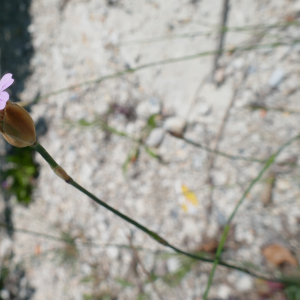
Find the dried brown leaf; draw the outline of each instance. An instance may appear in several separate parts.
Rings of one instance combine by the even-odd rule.
[[[216,252],[218,245],[218,241],[216,240],[207,240],[207,241],[201,244],[199,248],[198,247],[199,252],[205,252],[214,254]]]
[[[290,251],[290,250],[280,245],[276,244],[272,244],[267,246],[262,249],[262,252],[267,261],[276,266],[280,266],[286,263],[287,264],[294,266],[298,266],[298,262],[297,260]]]

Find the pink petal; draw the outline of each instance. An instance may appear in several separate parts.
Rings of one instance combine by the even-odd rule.
[[[6,101],[4,102],[8,101],[9,97],[9,94],[7,92],[3,91],[4,92],[0,92],[0,100],[2,101]]]
[[[3,110],[4,109],[6,105],[6,101],[4,101],[0,100],[0,110]]]
[[[0,92],[4,90],[10,86],[14,81],[14,79],[12,79],[12,74],[10,73],[6,74],[2,77],[2,78],[0,82]]]

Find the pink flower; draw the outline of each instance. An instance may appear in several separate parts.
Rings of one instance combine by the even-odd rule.
[[[8,88],[14,81],[14,79],[12,79],[12,75],[13,74],[9,73],[3,76],[0,82],[0,110],[2,110],[5,108],[6,104],[6,103],[9,99],[9,95],[7,92],[3,91]]]

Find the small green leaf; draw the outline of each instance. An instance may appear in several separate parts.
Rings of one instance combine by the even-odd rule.
[[[151,115],[148,120],[147,123],[148,126],[152,129],[156,128],[157,126],[155,119],[156,119],[157,114],[153,114],[155,115]]]
[[[300,300],[300,287],[295,286],[291,286],[285,289],[285,291],[286,295],[288,299],[289,300]]]
[[[124,162],[122,167],[123,171],[123,174],[126,175],[128,167],[130,163],[134,163],[136,162],[138,158],[140,153],[139,148],[138,146],[135,150],[134,148],[132,152],[131,150],[130,152],[127,156],[125,162]]]
[[[93,123],[91,123],[83,119],[80,119],[78,122],[79,125],[82,126],[86,127],[89,126],[93,125]]]
[[[87,276],[83,278],[82,278],[80,282],[83,283],[87,283],[92,281],[93,279],[93,277],[91,276]]]

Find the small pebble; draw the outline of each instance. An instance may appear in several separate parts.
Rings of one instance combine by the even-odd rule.
[[[253,285],[253,281],[251,277],[249,276],[244,276],[238,280],[235,285],[237,290],[241,292],[245,292],[251,290]]]
[[[148,101],[151,115],[155,114],[159,114],[161,111],[161,104],[159,99],[155,97],[150,97]]]
[[[164,138],[165,134],[165,130],[161,128],[156,128],[152,130],[146,141],[146,145],[150,147],[158,147],[162,142]]]
[[[112,259],[117,259],[118,255],[119,255],[119,251],[118,248],[114,247],[108,247],[106,251],[108,256]]]
[[[186,126],[186,122],[183,118],[179,117],[173,117],[169,118],[165,121],[164,126],[165,129],[170,132],[178,135],[182,135]]]
[[[214,184],[217,185],[224,185],[227,181],[227,174],[224,172],[218,170],[214,170],[213,172],[212,170],[212,175]]]
[[[224,68],[220,68],[216,70],[214,77],[214,79],[217,84],[221,84],[224,81],[225,77],[225,70]]]
[[[228,277],[228,281],[235,286],[236,290],[243,292],[249,291],[252,289],[253,285],[253,280],[250,276],[240,272],[232,272]]]
[[[178,259],[176,258],[171,258],[167,260],[167,267],[169,271],[170,272],[172,273],[177,271],[180,267],[180,263]]]
[[[278,179],[276,183],[276,187],[277,186],[279,190],[285,191],[291,188],[291,186],[290,182],[284,179]]]
[[[278,87],[279,85],[282,81],[285,75],[282,69],[278,69],[274,70],[269,79],[269,82],[268,82],[271,87],[274,88]]]
[[[224,284],[221,284],[218,288],[218,297],[220,297],[222,299],[226,299],[230,296],[231,290],[232,289],[228,286]]]
[[[206,103],[203,102],[198,105],[198,110],[201,115],[209,115],[211,112],[211,107]]]
[[[0,293],[1,297],[1,298],[5,300],[5,299],[9,299],[9,295],[10,295],[8,290],[4,289],[2,289]]]
[[[155,114],[159,114],[161,111],[161,107],[160,103],[158,99],[154,97],[151,97],[149,100],[141,102],[137,107],[136,110],[136,112],[139,118],[146,119],[146,120],[151,116]]]
[[[242,58],[238,58],[234,60],[232,64],[235,69],[241,69],[244,65],[244,59]]]

